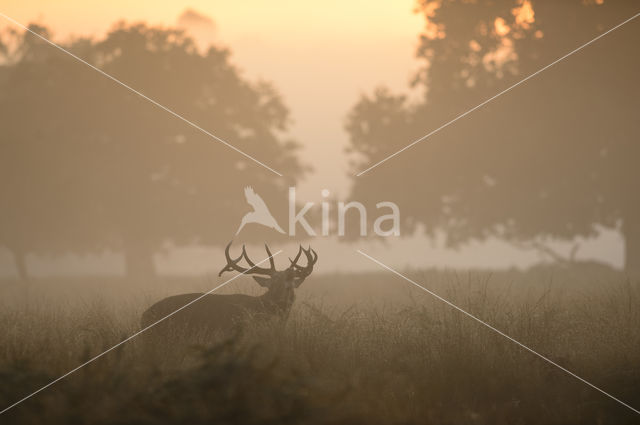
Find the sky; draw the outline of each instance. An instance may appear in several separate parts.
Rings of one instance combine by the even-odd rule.
[[[269,1],[246,0],[237,2],[213,0],[180,0],[171,2],[118,0],[104,1],[70,0],[3,0],[0,12],[24,24],[36,21],[53,29],[54,40],[64,40],[72,36],[103,35],[117,20],[138,21],[169,26],[186,25],[202,45],[213,43],[231,48],[233,62],[251,79],[261,78],[272,82],[281,94],[292,115],[291,135],[303,145],[302,160],[314,167],[314,173],[297,187],[300,198],[319,201],[322,188],[338,197],[348,196],[349,180],[345,150],[348,141],[343,125],[347,113],[361,95],[383,84],[395,91],[406,91],[408,82],[420,65],[415,56],[418,38],[425,25],[423,17],[413,12],[414,2],[410,0],[385,1],[381,0],[330,0],[322,2],[273,0]],[[399,266],[487,267],[513,266],[527,267],[540,259],[535,253],[518,251],[499,241],[473,245],[457,251],[448,250],[422,237],[412,237],[389,242],[396,252],[413,253],[414,257],[394,256],[388,248],[371,241],[366,247],[373,253],[384,248],[390,263]],[[211,251],[194,248],[177,251],[156,259],[159,269],[166,273],[206,270]],[[68,270],[87,270],[79,264],[92,264],[95,272],[119,270],[120,259],[112,256],[110,260],[72,257],[55,261],[31,258],[31,262],[44,274]],[[622,244],[619,233],[605,232],[597,241],[584,241],[579,258],[597,258],[621,266]],[[327,239],[316,242],[337,255],[332,270],[354,270],[353,255],[354,247]],[[0,265],[11,264],[10,254],[0,252]],[[558,247],[568,252],[571,245]],[[0,17],[0,27],[6,25]]]
[[[69,0],[37,0],[28,2],[3,0],[2,12],[21,23],[38,22],[51,27],[58,41],[73,35],[104,34],[114,22],[123,19],[130,22],[142,20],[152,24],[173,25],[185,22],[179,19],[187,10],[211,19],[211,25],[197,25],[192,32],[202,41],[230,46],[234,62],[242,68],[246,76],[271,81],[282,95],[292,114],[291,134],[305,146],[301,156],[315,169],[315,173],[299,186],[299,192],[309,199],[320,199],[320,190],[327,188],[334,194],[346,195],[348,191],[347,165],[344,151],[348,139],[342,128],[346,114],[362,93],[369,92],[376,86],[383,85],[398,90],[404,89],[418,65],[414,58],[418,35],[424,25],[423,18],[413,12],[413,0],[387,1],[326,1],[321,3],[306,1],[266,1],[247,0],[243,2],[183,0],[166,3],[144,0],[135,2],[119,0],[104,2]]]

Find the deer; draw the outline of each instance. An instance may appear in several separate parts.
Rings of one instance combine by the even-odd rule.
[[[225,247],[225,256],[227,263],[217,275],[234,271],[251,276],[260,286],[268,290],[260,296],[251,296],[243,294],[231,294],[227,295],[194,293],[177,295],[160,300],[144,312],[141,319],[141,325],[144,330],[152,325],[156,332],[175,328],[182,333],[194,333],[199,332],[214,333],[218,332],[225,333],[236,330],[248,319],[256,319],[263,320],[271,318],[287,319],[295,298],[295,291],[312,272],[318,258],[317,253],[310,247],[306,249],[300,246],[297,254],[293,260],[289,258],[291,264],[285,269],[280,271],[276,270],[274,260],[267,244],[265,248],[269,258],[270,268],[259,267],[249,257],[243,244],[240,256],[235,259],[231,258],[229,251],[233,240]],[[161,319],[200,297],[202,298],[154,326],[157,321]],[[303,253],[306,258],[306,265],[301,267],[298,263]],[[239,264],[244,259],[249,268]]]

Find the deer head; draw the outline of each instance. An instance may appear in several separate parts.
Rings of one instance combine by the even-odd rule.
[[[288,268],[280,271],[276,270],[274,261],[271,252],[265,243],[265,248],[269,258],[270,268],[258,267],[248,256],[245,246],[243,244],[242,252],[239,257],[235,259],[231,258],[229,252],[232,242],[230,242],[225,249],[225,255],[227,263],[219,273],[219,276],[228,271],[236,271],[245,274],[258,275],[260,276],[252,276],[259,285],[268,289],[267,293],[263,294],[263,299],[267,305],[280,310],[284,312],[288,312],[294,300],[294,289],[300,286],[305,279],[312,273],[315,264],[318,258],[317,253],[310,248],[304,249],[301,245],[297,254],[293,260],[289,257],[290,263]],[[298,263],[303,252],[306,258],[306,265],[301,267]],[[244,259],[249,268],[244,267],[238,264]]]

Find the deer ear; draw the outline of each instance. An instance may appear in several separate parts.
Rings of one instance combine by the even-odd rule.
[[[271,282],[271,278],[260,277],[258,276],[253,276],[253,278],[260,286],[269,288]]]

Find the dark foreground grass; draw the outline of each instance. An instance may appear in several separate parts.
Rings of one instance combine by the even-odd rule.
[[[0,423],[47,424],[395,424],[613,424],[640,423],[640,416],[438,301],[387,274],[318,277],[305,283],[309,288],[301,293],[288,322],[250,323],[241,334],[214,340],[176,335],[161,344],[140,336],[0,416]],[[413,278],[451,301],[636,408],[640,408],[640,290],[639,283],[614,274],[596,278],[538,272],[531,274],[453,274],[431,272],[410,274]],[[6,283],[1,286],[0,335],[0,410],[135,332],[140,313],[156,299],[171,293],[208,289],[203,280],[181,281],[165,279],[152,289],[115,281]],[[250,288],[232,287],[229,292]]]

